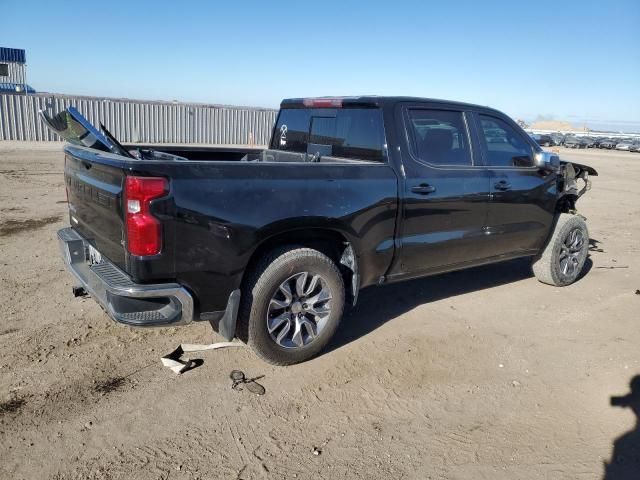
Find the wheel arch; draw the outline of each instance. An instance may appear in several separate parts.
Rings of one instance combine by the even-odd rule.
[[[576,213],[576,203],[579,197],[575,194],[564,194],[556,201],[555,212],[556,217],[563,213]],[[557,220],[555,218],[554,225]]]
[[[356,304],[359,287],[359,279],[356,246],[343,231],[334,228],[322,227],[303,227],[276,232],[264,238],[257,246],[252,253],[247,264],[242,276],[242,285],[257,266],[262,258],[272,250],[287,245],[301,246],[316,249],[330,258],[338,267],[343,277],[349,299],[349,303]]]

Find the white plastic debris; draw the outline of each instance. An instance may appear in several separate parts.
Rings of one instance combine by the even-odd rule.
[[[184,353],[200,352],[232,347],[242,347],[245,345],[240,342],[220,342],[206,345],[202,344],[182,344],[179,346],[172,352],[162,357],[161,361],[164,366],[170,369],[176,374],[180,374],[194,367],[194,361],[189,359],[182,360],[181,358]]]

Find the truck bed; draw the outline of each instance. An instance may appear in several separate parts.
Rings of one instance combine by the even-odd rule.
[[[393,257],[398,198],[396,173],[390,165],[373,162],[301,162],[266,160],[244,161],[221,159],[213,161],[194,160],[142,160],[74,145],[65,145],[65,178],[68,194],[71,226],[109,260],[138,283],[177,282],[195,293],[200,311],[219,310],[224,307],[231,292],[239,287],[244,269],[256,248],[281,230],[317,228],[332,230],[356,247],[363,257],[361,279],[363,285],[377,283],[379,271],[385,271]],[[167,196],[152,201],[152,213],[162,224],[162,251],[159,255],[139,257],[130,254],[126,249],[123,188],[125,176],[166,177],[171,183]],[[193,153],[183,149],[172,152]]]
[[[124,147],[128,150],[150,150],[164,152],[191,160],[208,161],[237,161],[241,160],[249,154],[255,155],[260,153],[265,147],[258,146],[238,145],[196,145],[174,144],[125,144]]]

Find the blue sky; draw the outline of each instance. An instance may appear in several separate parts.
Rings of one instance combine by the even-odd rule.
[[[205,1],[119,1],[99,2],[67,0],[61,2],[12,0],[0,0],[2,23],[0,46],[27,49],[28,81],[36,90],[64,93],[276,107],[282,98],[300,96],[368,94],[412,95],[459,100],[493,106],[515,117],[533,119],[541,115],[580,123],[601,124],[640,131],[640,1],[463,1],[449,2],[411,1],[359,2],[325,0],[312,2],[277,0],[225,2]]]

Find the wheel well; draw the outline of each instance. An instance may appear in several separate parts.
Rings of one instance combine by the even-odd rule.
[[[566,194],[559,199],[556,204],[556,213],[574,213],[576,210],[576,202],[578,198],[576,195]]]
[[[311,228],[284,232],[271,237],[261,243],[251,256],[243,275],[243,280],[248,277],[248,273],[254,270],[261,259],[269,252],[276,248],[288,245],[293,245],[316,249],[326,255],[335,262],[343,276],[346,294],[349,296],[356,295],[350,287],[352,284],[353,271],[342,263],[341,259],[345,251],[350,244],[346,238],[340,233],[334,230],[318,229]]]

